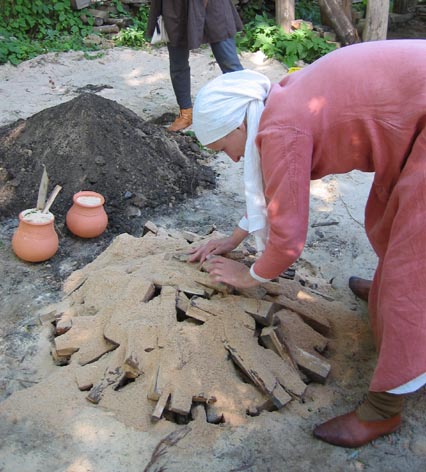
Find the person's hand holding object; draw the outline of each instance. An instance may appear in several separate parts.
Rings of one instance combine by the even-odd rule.
[[[214,282],[220,282],[228,284],[238,288],[250,288],[259,285],[259,282],[253,278],[250,274],[249,268],[243,264],[230,259],[218,256],[208,256],[207,261],[204,265],[204,268],[208,271],[210,276]]]
[[[203,264],[209,255],[216,255],[225,254],[233,250],[247,237],[248,233],[240,228],[236,227],[233,232],[231,236],[218,239],[214,239],[209,241],[205,244],[196,248],[191,249],[189,253],[192,255],[188,258],[188,262],[192,262],[199,261]]]

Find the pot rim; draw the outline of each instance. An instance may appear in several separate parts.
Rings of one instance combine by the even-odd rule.
[[[82,207],[89,208],[96,208],[104,205],[105,201],[105,199],[102,194],[92,191],[80,191],[73,195],[73,202],[78,205]],[[80,196],[88,196],[97,197],[101,199],[101,203],[94,205],[90,205],[83,202],[79,202],[77,201]]]
[[[45,221],[34,221],[26,219],[25,220],[26,212],[32,212],[42,214],[42,210],[39,210],[35,208],[30,208],[24,210],[19,213],[19,221],[23,222],[27,224],[39,226],[48,225],[53,223],[55,219],[55,216],[50,211],[44,214],[49,215],[50,219]]]

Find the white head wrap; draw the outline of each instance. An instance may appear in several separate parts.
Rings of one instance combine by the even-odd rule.
[[[244,178],[248,225],[249,232],[254,233],[258,250],[263,251],[267,235],[266,203],[263,191],[263,186],[259,154],[255,142],[261,115],[264,108],[264,102],[268,96],[271,84],[269,79],[262,74],[247,69],[221,75],[204,86],[199,92],[195,100],[193,111],[193,129],[199,141],[204,145],[210,144],[224,137],[241,125],[246,117],[247,123],[247,139],[244,157]]]

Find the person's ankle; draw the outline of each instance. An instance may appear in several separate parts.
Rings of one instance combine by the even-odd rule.
[[[188,108],[186,109],[180,109],[180,111],[179,115],[174,121],[167,129],[168,131],[172,131],[173,132],[182,130],[188,127],[192,124],[192,108]]]
[[[357,417],[362,421],[378,421],[388,419],[400,414],[402,413],[403,399],[403,395],[396,395],[385,392],[373,392],[369,391],[366,399],[356,410]]]

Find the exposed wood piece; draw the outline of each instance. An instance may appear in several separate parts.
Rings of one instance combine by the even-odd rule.
[[[215,405],[213,404],[209,404],[205,406],[206,414],[206,418],[208,423],[215,424],[219,424],[224,422],[224,415],[222,410]]]
[[[123,366],[123,370],[125,373],[127,378],[131,378],[134,379],[138,377],[139,375],[143,374],[143,371],[140,365],[138,357],[136,353],[135,352],[131,352],[129,356],[125,359]]]
[[[324,335],[329,335],[331,331],[331,326],[329,320],[324,315],[323,305],[310,295],[300,291],[298,296],[298,300],[293,300],[283,295],[277,297],[273,299],[275,303],[293,311],[299,314],[305,322],[318,332]]]
[[[180,310],[185,313],[187,310],[189,306],[189,300],[187,296],[182,292],[178,291],[177,293],[176,300],[176,307],[179,311]]]
[[[78,351],[81,344],[73,339],[66,338],[66,334],[55,339],[55,349],[58,356],[63,357],[70,357],[74,353]]]
[[[155,370],[150,382],[150,386],[148,390],[147,397],[150,400],[154,401],[158,401],[161,395],[161,392],[159,382],[160,366],[158,366],[156,370]]]
[[[48,324],[53,322],[61,318],[64,313],[75,313],[72,307],[72,303],[68,300],[63,300],[55,304],[50,304],[40,309],[37,313],[39,319],[42,325]]]
[[[59,336],[64,334],[72,328],[72,321],[71,317],[67,316],[62,316],[57,322],[55,328],[55,333],[58,337]]]
[[[184,287],[186,286],[180,286],[179,289],[181,291],[188,295],[189,297],[196,296],[205,297],[206,295],[204,288],[205,287],[195,286],[190,286]]]
[[[206,409],[205,405],[201,404],[197,404],[192,406],[191,411],[191,415],[193,420],[196,421],[203,423],[207,422],[207,416]]]
[[[275,378],[271,383],[271,378],[264,378],[266,372],[259,372],[253,369],[252,366],[246,364],[246,362],[236,349],[227,342],[223,344],[230,354],[233,360],[258,388],[260,388],[273,402],[275,406],[279,409],[281,408],[291,401],[291,397],[281,386]]]
[[[276,327],[269,326],[262,329],[260,336],[260,338],[264,346],[272,350],[278,354],[283,360],[287,362],[294,367],[296,373],[297,371],[297,365],[295,361],[292,356],[291,351],[288,347],[285,338],[282,343],[276,332]]]
[[[169,389],[167,389],[163,391],[163,392],[158,400],[158,401],[151,416],[151,419],[155,421],[156,420],[160,420],[166,407],[170,397],[171,393]]]
[[[257,322],[263,326],[268,326],[272,323],[273,313],[278,309],[276,305],[271,302],[267,301],[241,297],[240,304],[244,311],[253,317]]]
[[[190,413],[192,404],[192,396],[187,394],[187,392],[177,389],[172,392],[170,402],[169,410],[175,413],[182,415],[187,415]]]
[[[154,296],[156,288],[154,283],[144,280],[146,281],[141,281],[141,293],[142,297],[141,299],[142,303],[145,303],[152,299]]]
[[[262,284],[261,287],[265,290],[268,295],[273,296],[285,295],[291,298],[293,298],[292,293],[291,295],[287,293],[286,287],[285,285],[281,283],[281,279],[280,278],[280,282],[267,282]]]
[[[126,376],[120,368],[116,368],[115,370],[107,370],[105,374],[103,379],[95,386],[91,390],[86,399],[92,403],[98,404],[102,398],[105,390],[109,387],[119,387]]]
[[[302,371],[312,380],[320,383],[324,383],[331,369],[330,365],[316,350],[324,351],[327,345],[328,340],[308,326],[299,318],[297,314],[287,310],[283,310],[276,313],[274,317],[279,323],[275,328],[276,333],[280,341],[285,342],[289,349],[292,357]]]
[[[65,286],[64,285],[65,298],[69,297],[80,288],[82,287],[87,280],[87,277],[84,277],[81,272],[77,271],[71,275],[67,280]],[[77,276],[75,275],[78,274]]]
[[[104,318],[100,316],[98,317],[74,317],[71,329],[64,334],[55,338],[54,343],[56,349],[59,356],[70,356],[79,350],[77,358],[80,365],[84,365],[96,360],[104,354],[115,349],[117,345],[105,339],[102,334],[104,329]]]
[[[242,296],[242,297],[256,299],[256,300],[260,300],[264,299],[268,292],[262,285],[260,285],[255,287],[243,289],[238,289],[238,294]]]
[[[191,305],[201,310],[205,311],[205,312],[214,316],[221,315],[225,315],[229,313],[229,307],[224,307],[223,303],[214,300],[210,300],[200,297],[192,297],[190,301]]]
[[[191,318],[204,323],[209,319],[210,315],[206,312],[190,304],[187,309],[186,312],[186,316],[190,317]]]
[[[183,238],[187,240],[188,242],[193,243],[197,241],[199,241],[203,238],[201,236],[193,232],[192,232],[185,230],[181,232],[183,233],[182,234]]]
[[[55,365],[60,366],[68,365],[69,363],[70,358],[67,356],[59,356],[55,348],[53,347],[52,346],[50,352]]]
[[[203,392],[198,392],[200,393],[194,394],[192,397],[192,401],[194,402],[207,403],[209,404],[214,403],[218,400],[217,399],[215,396],[207,395]]]
[[[334,298],[327,295],[316,290],[309,288],[308,287],[309,292],[310,292],[318,296],[323,298],[328,301],[331,302],[335,301],[335,299]]]
[[[93,363],[87,365],[83,367],[78,368],[75,373],[76,382],[79,390],[83,391],[90,390],[93,386],[95,382],[97,382],[101,375],[99,364]]]
[[[280,339],[291,340],[292,343],[309,352],[314,355],[319,352],[322,353],[327,347],[329,340],[325,337],[306,324],[298,314],[290,310],[282,309],[274,314],[274,321],[278,326],[276,327],[282,335]]]
[[[116,25],[104,25],[100,26],[97,26],[93,27],[93,31],[99,33],[119,33],[119,27]]]
[[[331,365],[327,362],[322,360],[317,356],[313,355],[306,351],[296,346],[292,348],[293,355],[297,363],[302,370],[314,381],[320,383],[325,383],[331,369]]]
[[[293,364],[282,359],[276,352],[271,349],[265,349],[261,361],[267,366],[269,371],[285,390],[287,392],[292,396],[302,398],[305,393],[307,386],[301,377],[300,371],[293,366]]]
[[[157,234],[159,230],[157,226],[152,222],[151,221],[147,221],[144,225],[142,233],[142,236],[144,236],[149,232],[150,232],[156,235]]]
[[[204,278],[201,278],[201,272],[198,277],[195,277],[195,281],[196,283],[201,285],[201,286],[210,288],[215,290],[220,293],[227,294],[233,293],[234,290],[233,287],[223,283],[216,283],[212,282],[207,274]]]

